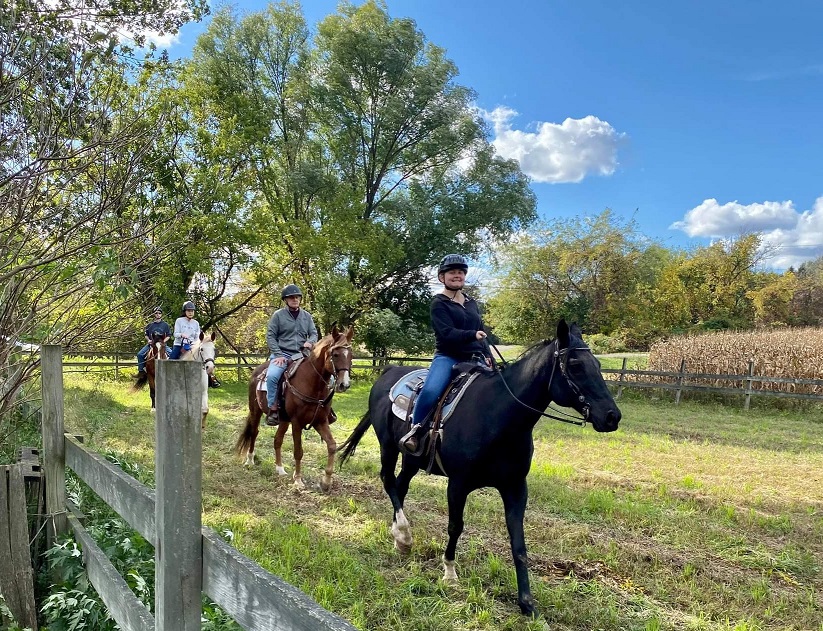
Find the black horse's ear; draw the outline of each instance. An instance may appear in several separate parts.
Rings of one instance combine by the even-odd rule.
[[[571,335],[573,335],[582,339],[582,331],[579,325],[575,322],[576,323],[572,323],[570,327],[570,331]]]
[[[214,331],[212,331],[210,338],[212,342],[214,342],[216,338],[216,332]]]
[[[557,338],[559,342],[559,348],[567,348],[569,345],[569,328],[565,320],[561,318],[557,326]]]

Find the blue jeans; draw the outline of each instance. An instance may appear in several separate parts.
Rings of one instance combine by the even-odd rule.
[[[149,344],[147,344],[137,352],[138,372],[144,372],[145,366],[146,357],[151,347]],[[171,350],[167,345],[166,348],[167,355],[171,354]]]
[[[267,403],[270,409],[274,405],[276,398],[278,383],[281,376],[286,369],[287,365],[278,366],[273,360],[277,357],[288,358],[291,354],[282,353],[270,355],[270,363],[268,367],[266,375],[267,391]]]
[[[415,403],[412,423],[416,425],[422,423],[442,395],[452,378],[452,367],[459,362],[448,356],[436,352],[429,368],[429,372],[422,389]]]
[[[172,350],[169,356],[169,359],[175,360],[179,359],[182,352],[182,346],[180,345],[174,345]]]

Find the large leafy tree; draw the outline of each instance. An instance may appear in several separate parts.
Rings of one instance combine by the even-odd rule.
[[[128,29],[139,43],[146,31],[175,31],[183,22],[204,12],[202,2],[154,2],[148,5],[112,0],[43,2],[26,0],[0,8],[0,207],[4,208],[0,220],[0,443],[14,426],[8,415],[37,365],[37,355],[19,353],[22,342],[59,342],[70,348],[91,337],[116,339],[123,334],[122,323],[111,315],[131,298],[131,288],[136,283],[135,263],[153,256],[150,234],[164,221],[146,196],[152,142],[165,118],[149,115],[153,104],[124,88],[124,79],[140,69],[133,50],[125,50],[115,35]]]
[[[198,153],[198,159],[236,165],[229,179],[243,190],[244,211],[260,238],[252,258],[257,268],[253,283],[269,279],[300,284],[323,329],[335,320],[353,321],[372,308],[388,308],[412,320],[426,313],[428,267],[449,250],[475,254],[487,248],[494,236],[504,237],[534,216],[534,198],[517,164],[495,156],[472,106],[472,92],[455,83],[457,70],[438,48],[427,42],[411,20],[389,18],[384,5],[369,1],[357,8],[346,4],[319,25],[317,40],[313,42],[296,3],[271,4],[265,11],[239,18],[227,9],[220,12],[198,44],[184,79],[199,137],[208,138],[213,154]]]
[[[501,259],[499,289],[489,301],[487,319],[503,340],[529,342],[551,334],[552,323],[561,317],[578,322],[587,333],[611,333],[640,324],[635,316],[641,313],[639,288],[654,283],[660,264],[666,257],[662,249],[649,243],[638,231],[633,221],[623,222],[608,209],[594,217],[553,221],[533,234],[521,236],[506,248],[506,253]]]

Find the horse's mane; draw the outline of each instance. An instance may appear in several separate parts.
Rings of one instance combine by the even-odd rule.
[[[330,347],[333,345],[334,339],[333,335],[330,333],[323,337],[316,343],[312,349],[311,354],[320,357],[321,353],[327,348],[325,347]]]

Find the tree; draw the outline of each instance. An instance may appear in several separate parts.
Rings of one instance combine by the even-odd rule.
[[[145,7],[118,1],[49,3],[36,1],[17,2],[0,12],[0,144],[3,148],[0,170],[0,347],[0,442],[15,428],[8,415],[39,362],[36,354],[19,354],[21,339],[41,343],[60,343],[69,348],[93,335],[120,336],[123,332],[113,313],[130,300],[135,277],[134,263],[155,254],[149,237],[165,221],[150,204],[139,203],[149,185],[145,174],[152,141],[165,119],[148,115],[152,105],[123,90],[124,78],[135,71],[134,53],[121,47],[114,33],[129,29],[139,42],[146,30],[174,31],[185,21],[206,11],[199,0],[182,3],[160,1]]]
[[[503,238],[534,217],[534,197],[516,163],[496,157],[471,104],[471,91],[453,82],[458,70],[438,48],[426,42],[411,20],[391,20],[383,6],[371,1],[356,8],[348,4],[319,24],[317,40],[313,42],[298,6],[285,1],[239,19],[228,9],[221,11],[198,43],[183,79],[197,138],[205,139],[189,158],[202,164],[233,165],[220,179],[241,191],[239,213],[247,218],[260,240],[248,249],[255,272],[246,277],[255,283],[297,282],[305,291],[308,306],[325,329],[334,321],[351,322],[373,309],[393,309],[409,318],[428,318],[428,271],[432,263],[451,250],[473,255],[488,248],[494,236]]]
[[[647,240],[639,234],[634,222],[622,222],[607,209],[595,217],[553,221],[532,235],[524,235],[508,246],[500,268],[500,288],[489,301],[488,321],[504,340],[530,342],[551,335],[553,323],[562,317],[579,323],[587,333],[612,333],[631,324],[632,305],[636,303],[638,285],[651,283],[656,273],[655,258],[651,253]]]

